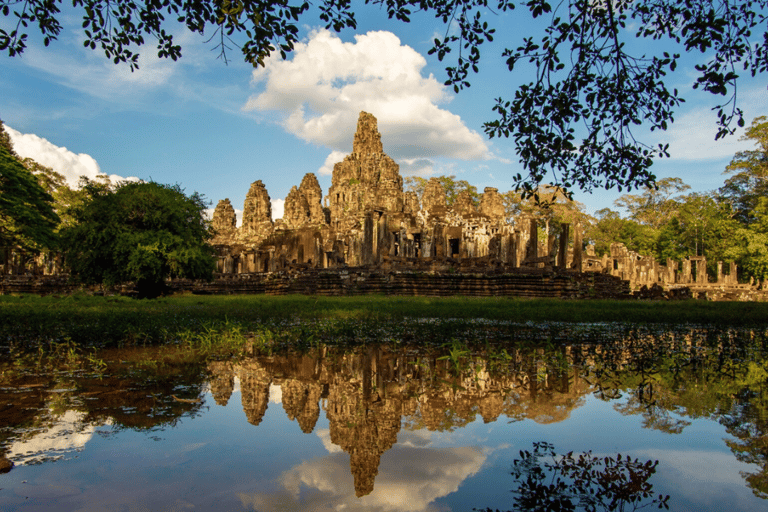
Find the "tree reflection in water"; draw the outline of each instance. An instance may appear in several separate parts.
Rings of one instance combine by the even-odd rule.
[[[520,458],[514,461],[512,473],[520,484],[512,491],[514,495],[513,511],[550,512],[583,510],[587,512],[636,510],[651,506],[668,509],[669,495],[654,497],[649,479],[655,473],[658,461],[641,462],[619,454],[615,457],[594,457],[590,451],[577,455],[572,452],[561,455],[556,453],[552,444],[545,442],[536,442],[532,451],[520,450]],[[484,512],[494,512],[488,508]]]

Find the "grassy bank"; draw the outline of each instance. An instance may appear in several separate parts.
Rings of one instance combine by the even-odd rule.
[[[751,303],[691,301],[663,302],[641,301],[570,301],[557,299],[388,297],[382,296],[339,297],[285,296],[173,296],[150,301],[140,301],[122,297],[98,297],[77,294],[64,297],[0,296],[0,340],[4,345],[51,340],[96,346],[108,346],[183,342],[191,337],[214,337],[218,332],[261,333],[279,337],[286,333],[285,340],[312,340],[318,337],[359,337],[362,326],[371,331],[380,326],[410,325],[399,334],[406,337],[450,338],[457,325],[463,330],[479,319],[498,322],[527,323],[559,322],[574,323],[623,322],[631,324],[691,324],[724,327],[765,327],[768,323],[768,303]],[[416,319],[437,319],[443,322],[417,322]]]

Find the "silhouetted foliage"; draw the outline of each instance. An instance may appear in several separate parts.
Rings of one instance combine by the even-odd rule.
[[[553,4],[546,0],[529,0],[517,16],[522,27],[530,19],[549,17],[544,33],[522,38],[518,47],[501,51],[510,73],[532,64],[534,80],[515,89],[512,99],[496,98],[494,109],[497,118],[484,124],[489,137],[512,137],[527,175],[517,174],[514,183],[531,196],[542,182],[564,187],[622,189],[653,185],[656,179],[650,168],[654,158],[667,156],[668,144],[648,145],[635,137],[634,126],[664,131],[674,122],[674,110],[684,101],[677,89],[666,86],[665,76],[676,71],[681,53],[700,54],[693,87],[714,94],[718,121],[717,139],[745,123],[737,104],[736,85],[741,73],[756,75],[768,71],[767,0],[692,2],[685,0],[614,1],[572,0]],[[166,30],[174,21],[199,34],[211,33],[221,58],[227,61],[227,51],[237,46],[247,62],[259,67],[275,51],[285,58],[298,40],[300,16],[306,16],[311,3],[255,0],[193,1],[73,0],[73,8],[83,14],[84,47],[101,50],[116,63],[127,62],[133,70],[138,66],[136,47],[145,44],[145,36],[156,41],[159,57],[180,58],[182,48]],[[469,75],[479,71],[482,46],[494,40],[496,29],[488,23],[489,11],[496,14],[515,10],[515,4],[507,0],[365,0],[385,11],[387,17],[408,23],[413,15],[432,16],[446,26],[444,36],[435,38],[430,52],[441,61],[451,54],[457,56],[447,68],[446,84],[458,91],[470,86]],[[0,29],[0,49],[14,57],[26,49],[30,23],[36,26],[46,46],[61,33],[59,2],[47,0],[0,0],[2,16],[17,19],[10,29]],[[337,31],[358,26],[350,0],[321,0],[317,6],[326,28]],[[664,41],[664,50],[653,51],[647,41]]]
[[[619,455],[612,457],[595,457],[589,451],[576,456],[571,452],[561,455],[556,453],[552,444],[545,442],[535,442],[533,451],[521,450],[519,459],[514,460],[512,473],[520,484],[512,491],[515,496],[512,511],[553,512],[583,510],[587,512],[626,510],[635,510],[653,505],[668,509],[669,496],[654,497],[649,479],[655,473],[658,461],[642,461]],[[494,512],[488,507],[484,512]]]

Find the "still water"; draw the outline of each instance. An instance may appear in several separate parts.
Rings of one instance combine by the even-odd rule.
[[[266,512],[292,510],[452,511],[529,509],[535,497],[559,495],[577,505],[593,488],[601,498],[597,511],[626,501],[626,511],[669,495],[667,505],[673,511],[768,511],[768,344],[764,333],[685,328],[656,332],[608,327],[610,337],[575,334],[569,343],[464,346],[457,341],[429,349],[393,344],[344,349],[317,347],[310,350],[196,364],[177,356],[169,347],[105,351],[97,354],[107,367],[23,368],[7,363],[0,382],[0,460],[14,467],[0,476],[0,510],[237,510]],[[562,487],[543,492],[566,453],[592,472],[561,474]]]

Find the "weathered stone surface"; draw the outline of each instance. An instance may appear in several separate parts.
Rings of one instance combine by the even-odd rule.
[[[302,196],[306,198],[309,209],[309,224],[326,224],[326,220],[322,205],[323,193],[317,178],[314,173],[307,173],[303,178],[298,190]]]
[[[447,205],[445,190],[437,178],[433,177],[426,184],[421,201],[423,210],[431,213],[440,211],[444,211]]]
[[[214,244],[218,240],[226,240],[231,238],[235,233],[237,229],[236,222],[236,214],[233,206],[228,198],[218,201],[212,217],[212,226],[215,232],[215,237]]]
[[[414,192],[410,191],[404,193],[404,213],[409,214],[416,214],[421,209],[420,207],[418,195]]]
[[[580,225],[562,226],[560,240],[552,234],[539,242],[537,218],[522,215],[508,223],[502,196],[495,187],[486,187],[476,208],[469,191],[462,191],[451,206],[447,206],[445,190],[437,177],[428,181],[420,199],[413,192],[404,193],[398,165],[385,153],[376,117],[361,111],[353,141],[352,153],[334,166],[331,186],[325,199],[326,209],[321,206],[322,191],[316,177],[310,173],[286,197],[284,218],[272,224],[269,197],[260,180],[252,185],[245,202],[242,228],[233,232],[234,212],[227,200],[220,202],[214,215],[216,225],[224,234],[213,240],[219,254],[218,270],[225,274],[244,274],[256,272],[303,272],[308,269],[360,267],[398,272],[417,269],[508,273],[519,268],[552,272],[555,266],[561,271],[606,273],[627,281],[634,290],[657,283],[661,286],[694,285],[700,288],[699,295],[753,297],[766,294],[759,284],[738,285],[735,267],[727,275],[722,269],[718,271],[717,286],[731,290],[717,293],[709,289],[705,260],[693,256],[682,262],[682,271],[677,271],[677,261],[662,265],[651,258],[631,253],[619,244],[611,247],[611,254],[598,259],[589,248],[584,252]],[[326,283],[310,283],[300,279],[291,285],[292,293],[323,291]],[[542,296],[542,290],[530,291],[510,285],[503,294]],[[603,289],[612,296],[621,296],[620,288],[612,285]],[[489,283],[485,290],[476,289],[475,294],[485,294],[497,286]],[[552,290],[555,296],[572,296],[572,292]],[[413,289],[426,294],[421,285],[414,285]],[[259,284],[254,286],[267,289],[267,285]]]
[[[462,190],[458,195],[453,205],[453,209],[455,213],[461,216],[469,216],[477,213],[471,194],[468,190]]]
[[[213,361],[208,364],[208,370],[211,376],[210,383],[211,392],[216,403],[223,406],[227,405],[229,399],[234,389],[234,375],[232,363],[227,361]]]
[[[322,191],[316,177],[313,173],[307,173],[304,177],[299,187],[293,186],[285,200],[283,222],[281,228],[286,229],[296,229],[311,225],[317,226],[326,224],[325,217],[322,206]]]
[[[242,227],[240,231],[240,238],[249,238],[262,239],[272,233],[273,226],[271,215],[271,201],[268,193],[264,185],[261,180],[256,180],[251,186],[244,202]]]
[[[399,174],[399,166],[388,156],[384,154],[375,116],[361,111],[353,144],[353,152],[340,163],[335,164],[332,177],[332,185],[329,190],[329,207],[333,226],[336,230],[345,231],[362,227],[364,214],[367,210],[376,209],[386,211],[399,212],[403,210],[404,204],[402,185],[402,179]]]
[[[480,201],[479,212],[484,215],[488,216],[491,220],[496,221],[504,220],[505,216],[505,211],[503,197],[498,193],[498,189],[491,187],[486,187]]]

